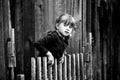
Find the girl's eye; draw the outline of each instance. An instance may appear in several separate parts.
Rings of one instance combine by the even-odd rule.
[[[74,26],[74,23],[71,23],[70,26],[72,28],[74,28],[75,24]]]
[[[74,27],[70,25],[69,28],[73,28]]]
[[[68,26],[70,24],[66,21],[64,24],[64,26]]]
[[[74,23],[71,23],[71,26],[74,27],[75,26]]]
[[[69,28],[73,28],[74,26],[74,24],[72,23],[64,23],[65,28],[66,27],[69,26]]]

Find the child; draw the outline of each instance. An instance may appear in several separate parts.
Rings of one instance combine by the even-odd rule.
[[[68,45],[68,41],[69,39],[72,35],[76,28],[75,24],[75,20],[74,19],[71,15],[67,14],[62,14],[62,16],[61,14],[57,20],[56,19],[55,27],[55,31],[52,31],[48,32],[46,36],[38,41],[34,43],[34,47],[40,52],[39,55],[40,56],[47,56],[48,58],[48,64],[52,64],[50,65],[54,64],[54,58],[56,58],[59,62],[63,62],[64,58],[64,52]]]

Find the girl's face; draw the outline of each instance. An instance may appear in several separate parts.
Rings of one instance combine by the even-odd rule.
[[[56,26],[58,31],[63,35],[66,36],[70,36],[72,33],[73,28],[69,25],[65,25],[63,22],[61,23]]]

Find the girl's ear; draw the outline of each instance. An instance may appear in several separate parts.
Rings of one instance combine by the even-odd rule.
[[[55,26],[56,28],[57,30],[59,26],[59,25],[57,22]]]

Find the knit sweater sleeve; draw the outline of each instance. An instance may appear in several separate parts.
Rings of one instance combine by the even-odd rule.
[[[46,45],[49,45],[49,43],[53,42],[55,38],[54,39],[54,35],[48,34],[48,35],[38,41],[34,43],[34,47],[41,53],[39,54],[46,55],[47,52],[49,51],[46,47]]]

